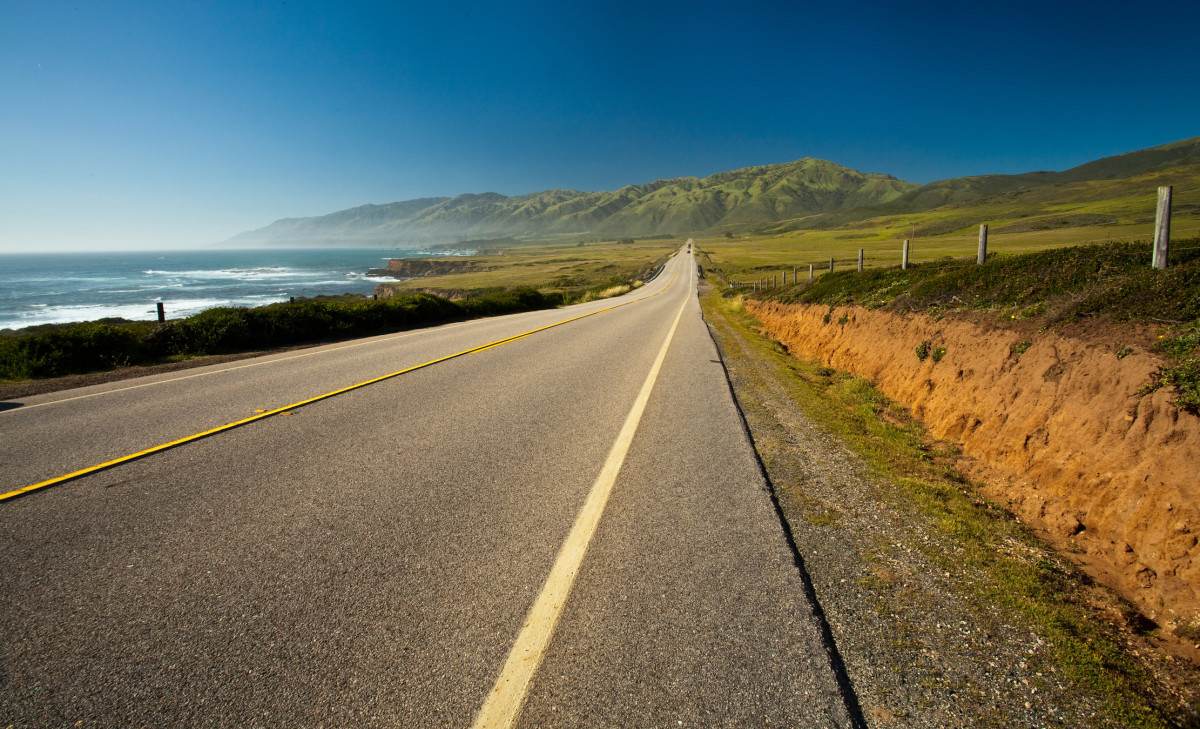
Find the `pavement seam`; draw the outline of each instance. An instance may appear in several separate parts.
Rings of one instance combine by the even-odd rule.
[[[763,462],[729,374],[725,353],[701,306],[701,315],[718,355],[726,383],[745,437],[750,444],[759,473],[765,484],[767,493],[802,583],[804,593],[819,627],[822,642],[846,710],[854,729],[867,729],[867,724],[855,690],[842,658],[826,616],[817,596],[814,585],[778,497],[778,492]]]

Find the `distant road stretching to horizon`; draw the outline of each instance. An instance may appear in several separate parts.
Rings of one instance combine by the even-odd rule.
[[[28,398],[0,408],[0,492],[8,492],[420,365],[433,364],[0,502],[0,726],[265,726],[318,727],[863,726],[861,714],[776,511],[698,304],[695,260],[682,250],[656,279],[622,297],[564,308],[442,326]]]

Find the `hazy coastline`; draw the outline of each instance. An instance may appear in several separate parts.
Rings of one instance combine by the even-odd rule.
[[[157,301],[163,301],[169,318],[185,317],[216,306],[258,306],[302,296],[353,294],[370,295],[378,283],[388,279],[367,276],[367,270],[385,265],[392,258],[429,256],[430,251],[407,249],[265,249],[244,250],[222,249],[214,250],[4,254],[0,259],[0,330],[48,324],[90,321],[114,317],[137,321],[155,319]]]

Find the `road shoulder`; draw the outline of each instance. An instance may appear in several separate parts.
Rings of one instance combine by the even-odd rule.
[[[910,446],[920,427],[884,401],[860,397],[870,386],[836,371],[802,364],[753,329],[753,321],[734,303],[703,291],[701,296],[707,321],[720,350],[732,386],[828,620],[868,723],[877,726],[1162,726],[1181,718],[1186,697],[1158,679],[1167,667],[1136,657],[1140,636],[1081,614],[1101,610],[1106,601],[1064,562],[951,474],[951,459],[930,442],[923,457],[929,472],[885,473],[877,451]],[[998,599],[994,564],[984,570],[973,557],[979,537],[962,538],[962,530],[995,523],[996,563],[1044,566],[1044,590],[1061,590],[1077,602],[1039,620],[1029,605],[1020,610]],[[1066,617],[1086,622],[1086,643],[1096,643],[1095,655],[1120,663],[1114,670],[1087,675],[1097,656],[1064,656],[1071,648],[1046,623]],[[825,392],[859,389],[859,412],[822,417],[821,411],[852,407]],[[944,475],[940,482],[922,480],[938,470]],[[975,511],[968,520],[954,510]]]

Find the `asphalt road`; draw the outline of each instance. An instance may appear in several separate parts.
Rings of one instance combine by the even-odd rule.
[[[591,312],[599,313],[0,503],[0,727],[114,726],[472,727],[490,694],[507,680],[510,653],[605,469],[623,457],[566,597],[551,599],[555,620],[544,651],[515,663],[536,666],[520,696],[516,726],[853,726],[860,723],[854,698],[839,678],[802,575],[771,501],[695,298],[695,262],[681,253],[656,280],[623,297],[562,309],[471,322],[29,398],[0,411],[0,493],[373,378]]]

